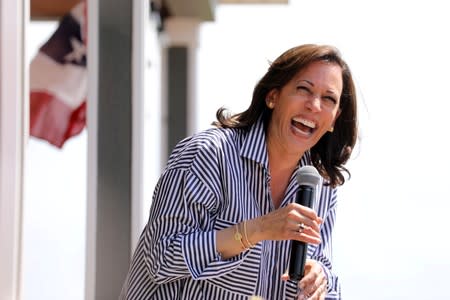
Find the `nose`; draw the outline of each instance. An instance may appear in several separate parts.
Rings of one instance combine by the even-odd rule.
[[[312,111],[315,112],[317,112],[321,110],[321,104],[320,97],[318,96],[313,95],[307,100],[306,105],[306,107]]]

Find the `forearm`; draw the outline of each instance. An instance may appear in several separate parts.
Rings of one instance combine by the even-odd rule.
[[[235,265],[233,261],[222,262],[219,254],[216,250],[216,236],[215,231],[217,200],[217,196],[192,173],[177,169],[171,169],[166,171],[160,180],[156,188],[148,222],[145,231],[144,250],[145,262],[151,279],[159,283],[190,277],[196,279],[203,279],[215,276],[221,272],[226,272]],[[177,182],[182,184],[173,184]]]
[[[174,239],[167,243],[160,243],[151,250],[148,253],[146,262],[153,280],[159,283],[163,283],[183,278],[190,277],[197,280],[212,278],[222,275],[229,272],[239,265],[239,261],[243,256],[236,256],[231,259],[225,260],[221,258],[221,254],[216,251],[216,236],[213,230],[208,232],[197,232],[181,236]]]
[[[254,246],[259,240],[257,237],[257,233],[256,226],[257,220],[256,219],[252,220],[246,220],[233,226],[216,231],[216,246],[217,252],[221,254],[222,259],[228,259],[233,257]]]
[[[232,226],[227,228],[216,231],[216,247],[217,251],[223,259],[228,259],[237,255],[244,251],[245,249],[239,240],[235,239],[236,233],[236,226]]]

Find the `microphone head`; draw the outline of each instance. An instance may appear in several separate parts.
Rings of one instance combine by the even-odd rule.
[[[320,183],[321,177],[317,170],[314,166],[308,166],[310,165],[301,167],[297,173],[297,180],[299,185],[305,185],[313,187],[317,186]]]

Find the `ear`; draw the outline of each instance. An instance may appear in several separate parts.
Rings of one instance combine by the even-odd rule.
[[[271,109],[273,109],[275,106],[277,101],[278,91],[275,89],[273,89],[267,93],[265,101],[266,101],[266,105]]]
[[[330,132],[332,132],[335,125],[336,120],[337,120],[341,113],[341,109],[339,108],[337,112],[335,117],[334,118],[331,128]]]

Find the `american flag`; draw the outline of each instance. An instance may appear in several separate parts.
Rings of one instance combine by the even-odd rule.
[[[72,8],[70,12],[61,19],[57,29],[45,44],[41,46],[37,54],[33,57],[30,67],[30,135],[47,141],[60,149],[69,138],[78,134],[84,129],[86,122],[86,106],[87,84],[85,25],[86,21],[86,5],[83,1]]]

